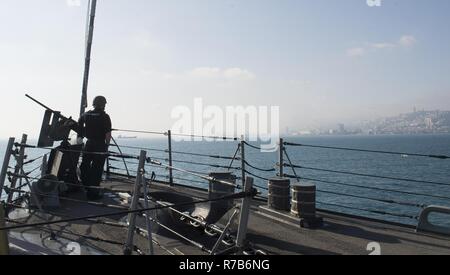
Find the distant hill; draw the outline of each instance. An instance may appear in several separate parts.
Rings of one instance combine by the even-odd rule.
[[[450,111],[418,111],[393,117],[385,118],[366,123],[363,126],[364,131],[373,134],[407,134],[430,133],[450,133]]]

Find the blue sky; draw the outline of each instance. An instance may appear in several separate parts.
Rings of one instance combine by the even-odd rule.
[[[429,109],[450,109],[450,61],[449,0],[383,0],[381,7],[369,7],[364,0],[238,0],[99,0],[93,51],[90,97],[100,93],[108,97],[110,102],[108,107],[116,127],[161,130],[170,128],[174,121],[170,117],[171,110],[178,105],[192,106],[194,97],[203,97],[205,104],[220,105],[279,105],[281,109],[281,126],[296,129],[333,125],[340,122],[347,123],[410,111],[413,107]],[[2,102],[0,136],[18,135],[22,130],[34,135],[39,128],[41,109],[26,100],[22,95],[27,92],[70,115],[76,116],[78,112],[83,65],[85,20],[87,0],[80,0],[81,6],[70,6],[66,0],[0,0],[0,87]]]

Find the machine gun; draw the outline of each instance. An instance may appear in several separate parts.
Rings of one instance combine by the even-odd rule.
[[[55,183],[55,180],[74,184],[78,184],[77,170],[77,166],[83,146],[82,144],[70,145],[69,140],[70,130],[80,133],[80,128],[78,122],[74,120],[70,117],[68,118],[64,116],[58,111],[52,109],[27,94],[25,96],[45,109],[45,112],[42,124],[38,143],[38,147],[42,148],[49,147],[53,147],[55,142],[61,141],[61,145],[53,149],[50,154],[48,161],[46,175],[42,180],[33,186],[36,192],[43,194],[51,193],[53,197],[58,195],[53,193],[72,190],[68,186],[62,189],[58,187],[59,185]],[[50,205],[58,205],[57,201],[46,202],[41,198],[41,204]],[[41,186],[49,186],[48,190]],[[54,179],[52,181],[47,179]]]
[[[72,117],[68,118],[62,115],[61,112],[54,110],[45,105],[31,96],[27,94],[25,96],[45,109],[45,113],[44,115],[38,142],[38,147],[53,147],[54,142],[61,141],[66,142],[69,140],[69,136],[71,129],[77,133],[81,132],[77,121],[73,120]]]

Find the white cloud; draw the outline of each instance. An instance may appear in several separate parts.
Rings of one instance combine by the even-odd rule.
[[[365,46],[359,47],[351,48],[347,50],[347,55],[351,57],[359,57],[364,55],[369,52],[373,52],[390,49],[403,48],[408,48],[412,47],[417,43],[417,39],[414,36],[410,35],[403,35],[403,36],[399,38],[397,42],[394,43],[388,42],[370,43]]]
[[[417,40],[414,36],[410,35],[403,35],[399,40],[398,44],[404,47],[410,47],[414,46],[417,42]]]
[[[366,51],[364,48],[359,47],[357,48],[352,48],[347,50],[347,55],[350,57],[360,57],[364,55]]]

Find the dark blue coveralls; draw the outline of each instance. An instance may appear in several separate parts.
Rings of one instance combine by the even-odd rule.
[[[81,132],[78,136],[88,138],[84,148],[81,166],[81,180],[84,186],[89,187],[98,187],[101,182],[106,158],[106,154],[101,154],[108,152],[108,146],[106,143],[106,134],[112,132],[112,124],[109,115],[103,110],[95,110],[89,111],[82,115],[79,121]],[[88,198],[98,196],[99,192],[93,189],[88,189]]]

